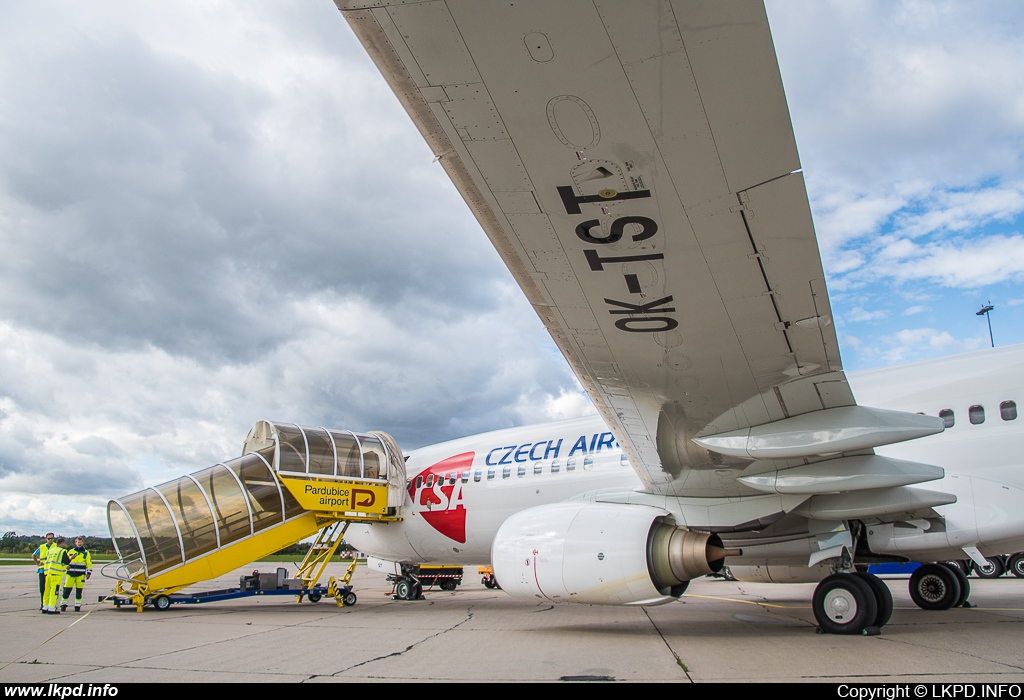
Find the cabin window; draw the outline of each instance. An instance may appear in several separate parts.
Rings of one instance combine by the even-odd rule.
[[[434,476],[435,475],[431,474],[427,476],[426,485],[428,488],[433,486],[434,480]]]
[[[415,481],[417,489],[421,488],[423,484],[423,477],[421,476],[417,476]]]
[[[487,480],[493,480],[495,476],[495,469],[490,467],[487,471]]]
[[[584,460],[583,466],[585,470],[589,471],[593,469],[594,460],[593,457],[587,456]]]
[[[969,419],[970,423],[976,425],[984,423],[985,417],[984,407],[980,405],[974,405],[969,408]]]
[[[511,468],[512,467],[508,466],[503,468],[502,474],[502,478],[505,479],[509,478],[511,474]]]
[[[470,472],[468,471],[463,471],[461,475],[461,479],[462,483],[467,483],[469,479]]]
[[[1015,420],[1017,417],[1017,410],[1016,403],[1011,400],[1000,403],[1000,413],[1002,420],[1007,421]]]
[[[542,474],[543,468],[543,466],[541,462],[537,462],[534,466],[534,467],[533,471],[534,475],[538,475]]]
[[[474,482],[480,482],[482,477],[482,473],[479,469],[474,472]]]
[[[620,466],[625,467],[629,467],[630,465],[629,460],[627,455],[623,452],[620,456]]]
[[[526,472],[526,467],[523,463],[518,466],[517,473],[517,477],[521,477],[525,476]]]
[[[944,409],[938,412],[938,416],[943,420],[944,428],[952,428],[955,424],[955,418],[953,410],[949,409]]]
[[[567,471],[574,470],[576,465],[576,457],[569,457],[567,460]]]
[[[550,470],[552,474],[558,473],[560,469],[560,463],[557,459],[552,461]]]
[[[457,479],[457,472],[453,472],[449,474],[449,484],[455,484]]]

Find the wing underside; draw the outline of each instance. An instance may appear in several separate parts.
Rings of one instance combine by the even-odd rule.
[[[753,496],[768,490],[762,481],[739,481],[736,474],[777,473],[838,457],[871,457],[871,448],[891,439],[893,420],[904,430],[900,439],[936,432],[934,422],[884,416],[858,407],[841,368],[838,345],[793,132],[765,11],[761,4],[668,1],[482,2],[478,0],[367,2],[335,0],[449,174],[651,492],[679,496]],[[875,437],[836,444],[834,427]],[[756,456],[746,448],[758,441],[779,448]],[[888,484],[898,468],[874,463]]]

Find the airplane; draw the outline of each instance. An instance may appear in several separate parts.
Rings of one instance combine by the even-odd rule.
[[[927,609],[948,609],[967,600],[968,579],[943,560],[986,557],[1024,549],[1023,481],[1017,453],[1024,345],[854,374],[844,372],[790,117],[764,7],[760,2],[637,1],[334,0],[473,212],[599,411],[591,418],[498,431],[410,451],[403,521],[350,526],[349,544],[392,565],[407,584],[422,563],[490,564],[503,590],[524,601],[635,605],[669,603],[683,594],[691,580],[729,565],[734,575],[773,581],[815,581],[814,616],[824,632],[855,635],[884,626],[893,611],[892,594],[884,583],[857,567],[880,561],[925,560],[908,584],[913,601]]]

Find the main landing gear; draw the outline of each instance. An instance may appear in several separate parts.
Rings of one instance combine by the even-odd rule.
[[[876,576],[861,572],[831,574],[818,584],[813,597],[813,611],[821,633],[869,635],[879,634],[880,628],[888,622],[893,611],[893,598],[886,584]]]
[[[914,603],[919,607],[926,610],[945,610],[955,607],[971,607],[967,601],[970,591],[970,584],[965,573],[959,567],[941,563],[922,564],[912,575],[909,584],[909,593]]]
[[[893,611],[893,597],[886,583],[874,575],[862,572],[832,574],[820,582],[813,596],[813,610],[819,626],[819,632],[837,634],[876,634],[889,620]],[[925,610],[945,610],[955,607],[969,608],[970,582],[962,569],[954,563],[924,563],[912,575],[909,582],[909,594],[915,604]]]

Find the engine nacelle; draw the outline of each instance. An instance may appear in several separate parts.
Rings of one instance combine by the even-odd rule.
[[[718,535],[678,529],[666,511],[638,505],[570,502],[536,507],[517,513],[504,522],[495,537],[492,547],[492,563],[496,579],[507,593],[521,599],[608,605],[636,604],[647,605],[669,602],[683,593],[690,579],[721,570],[726,552]]]

